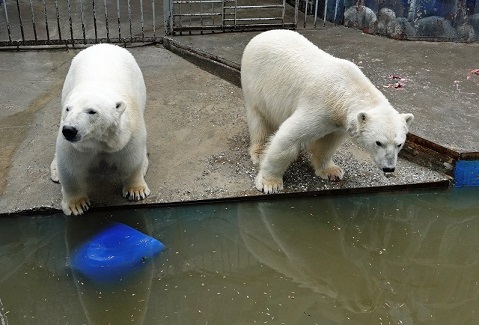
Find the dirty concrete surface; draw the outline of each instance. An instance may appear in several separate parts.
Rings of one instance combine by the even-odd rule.
[[[476,130],[479,123],[478,105],[479,99],[479,75],[470,72],[479,68],[479,44],[443,42],[400,41],[364,33],[358,30],[329,24],[325,26],[320,25],[313,29],[301,28],[297,30],[320,48],[335,56],[352,61],[361,67],[366,76],[382,91],[398,111],[413,113],[416,118],[410,130],[413,134],[459,152],[479,152],[478,134]],[[249,40],[260,32],[178,36],[170,37],[184,46],[198,49],[234,67],[239,67],[243,50]],[[393,76],[402,77],[400,89],[393,87],[397,80],[390,78]]]
[[[157,45],[153,46],[130,48],[144,74],[148,95],[146,118],[150,164],[146,179],[152,192],[147,199],[138,203],[121,198],[121,185],[116,181],[114,170],[95,170],[90,177],[92,208],[179,202],[263,195],[254,188],[255,166],[250,162],[248,154],[248,135],[241,89]],[[0,214],[31,211],[60,209],[61,195],[60,185],[49,181],[49,166],[54,153],[54,145],[60,117],[60,91],[71,59],[78,50],[54,51],[0,52],[0,73],[2,77],[0,92],[0,140],[2,150],[0,154]],[[463,108],[472,108],[477,99],[478,79],[466,78],[469,68],[474,68],[474,61],[466,62],[461,53],[475,49],[469,44],[428,44],[404,43],[400,46],[409,47],[406,55],[414,59],[407,61],[394,61],[400,55],[394,41],[343,28],[335,28],[303,32],[322,35],[325,49],[335,55],[350,59],[362,66],[365,72],[378,87],[391,82],[387,75],[398,74],[407,78],[403,89],[383,88],[385,94],[399,110],[415,113],[416,118],[412,131],[432,138],[442,134],[454,146],[467,150],[477,150],[477,131],[469,133],[467,129],[478,117]],[[292,193],[338,189],[423,184],[427,183],[444,184],[449,177],[403,159],[399,159],[397,171],[393,177],[385,177],[363,150],[353,142],[348,141],[340,149],[334,159],[346,172],[343,182],[333,183],[318,179],[309,165],[307,154],[302,154],[285,174],[285,192]],[[183,36],[180,40],[220,55],[233,62],[239,62],[242,50],[254,33]],[[447,86],[457,78],[461,91],[472,95],[457,93],[456,83]],[[443,67],[438,71],[433,71],[441,63]],[[456,137],[456,132],[463,134],[463,138]],[[465,125],[456,121],[461,118]]]

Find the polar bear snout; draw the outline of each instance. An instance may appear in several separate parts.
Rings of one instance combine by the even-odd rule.
[[[383,172],[388,173],[392,173],[396,170],[395,169],[394,167],[390,168],[392,167],[384,167],[383,170]]]
[[[62,129],[62,133],[65,139],[71,142],[75,142],[79,140],[80,140],[79,133],[78,135],[78,131],[75,127],[71,126],[63,126]]]

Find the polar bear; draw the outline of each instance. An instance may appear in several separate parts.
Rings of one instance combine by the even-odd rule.
[[[146,102],[146,89],[142,73],[136,61],[129,51],[116,45],[106,44],[99,44],[87,48],[78,53],[73,59],[65,80],[61,97],[61,121],[56,143],[56,151],[51,166],[51,180],[61,183],[63,196],[62,209],[66,215],[79,215],[88,210],[90,203],[87,193],[88,189],[86,178],[90,169],[95,167],[101,162],[116,166],[121,176],[123,187],[123,196],[131,200],[141,200],[149,195],[150,191],[144,179],[148,166],[146,144],[147,134],[144,119],[144,113]]]
[[[283,189],[283,175],[288,167],[296,158],[302,148],[309,148],[312,154],[311,162],[317,176],[324,179],[341,180],[344,174],[343,170],[332,162],[333,155],[348,134],[365,147],[379,168],[385,172],[394,172],[398,153],[404,144],[409,126],[415,117],[411,114],[400,114],[391,105],[385,97],[369,80],[356,65],[349,61],[337,58],[321,50],[297,32],[286,30],[271,30],[255,36],[247,45],[242,56],[241,69],[241,81],[245,102],[250,139],[250,147],[249,152],[253,163],[261,163],[255,181],[256,188],[266,193],[274,193]]]

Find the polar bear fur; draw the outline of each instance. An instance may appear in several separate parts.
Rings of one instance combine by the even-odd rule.
[[[63,212],[67,215],[83,214],[91,206],[87,195],[88,185],[86,181],[89,170],[97,166],[101,162],[116,166],[120,173],[123,186],[123,196],[131,200],[141,200],[149,195],[150,191],[144,179],[148,166],[146,143],[147,134],[144,119],[144,113],[146,101],[146,89],[142,73],[133,56],[125,49],[115,45],[99,44],[90,47],[82,51],[74,57],[64,83],[61,100],[61,121],[56,143],[56,152],[51,165],[51,180],[61,183],[63,196],[62,205]]]
[[[260,169],[255,181],[257,189],[266,193],[274,193],[283,189],[283,174],[291,163],[296,159],[302,148],[309,148],[312,154],[311,162],[317,176],[324,179],[339,180],[343,178],[344,171],[332,162],[332,156],[348,134],[365,147],[379,168],[385,172],[394,172],[397,156],[405,141],[408,127],[414,118],[412,114],[400,114],[393,108],[385,97],[352,62],[334,57],[320,49],[297,32],[285,30],[272,30],[257,35],[247,45],[242,56],[241,71],[241,82],[244,95],[251,144],[249,150],[253,163],[260,163]]]

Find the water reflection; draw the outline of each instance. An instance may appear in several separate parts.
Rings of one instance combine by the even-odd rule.
[[[0,244],[0,324],[124,324],[126,321],[141,324],[144,318],[148,303],[154,267],[154,263],[145,263],[144,267],[132,277],[114,285],[95,284],[71,270],[68,264],[68,257],[75,248],[83,243],[112,221],[123,222],[147,234],[151,233],[151,226],[144,214],[131,211],[125,216],[112,216],[108,214],[94,213],[89,218],[56,216],[35,218],[21,217],[0,220],[1,227]]]
[[[454,192],[444,196],[402,194],[394,196],[389,195],[330,198],[300,202],[259,203],[249,210],[240,205],[239,214],[240,230],[246,246],[253,255],[273,269],[290,278],[301,286],[320,294],[305,304],[310,316],[321,320],[320,324],[340,324],[350,321],[354,324],[413,324],[417,323],[446,324],[474,324],[478,307],[479,286],[477,281],[479,254],[477,239],[479,232],[479,205],[476,192],[471,196],[462,196],[463,192]],[[297,316],[301,317],[301,310],[296,310]]]
[[[0,324],[255,324],[474,324],[479,305],[479,247],[476,242],[479,234],[479,189],[435,193],[427,192],[346,196],[230,204],[188,206],[147,210],[116,211],[108,214],[97,212],[80,217],[23,217],[0,219]],[[71,252],[110,222],[122,222],[164,242],[168,249],[129,278],[114,285],[97,285],[72,272],[68,265],[68,257]]]

